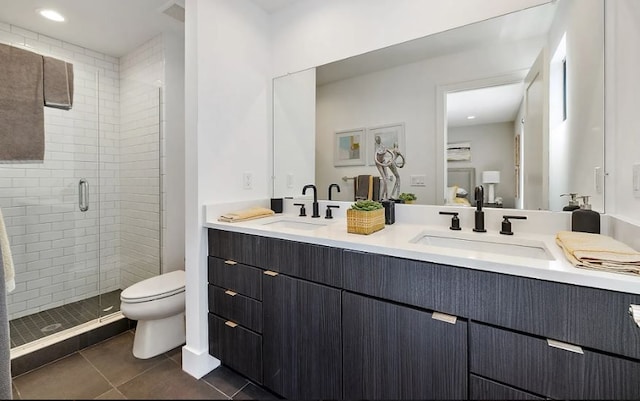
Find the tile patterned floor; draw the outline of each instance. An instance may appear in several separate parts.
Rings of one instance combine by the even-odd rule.
[[[32,315],[21,317],[10,321],[10,339],[12,348],[20,346],[47,336],[76,326],[98,318],[101,310],[108,309],[104,314],[114,313],[120,310],[120,290],[116,290],[111,292],[37,313]]]
[[[278,397],[224,366],[219,367],[202,378],[197,380],[183,371],[181,367],[181,347],[147,360],[136,359],[132,354],[134,332],[130,330],[42,367],[13,378],[13,399],[232,399],[237,400],[278,399]]]

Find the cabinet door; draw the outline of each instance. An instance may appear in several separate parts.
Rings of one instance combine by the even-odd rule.
[[[345,399],[467,399],[467,323],[458,319],[454,324],[434,319],[431,313],[344,292],[343,297],[343,377]]]
[[[263,275],[263,350],[264,362],[263,369],[264,385],[287,399],[342,399],[342,373],[341,308],[341,292],[335,289],[282,275],[271,276]]]

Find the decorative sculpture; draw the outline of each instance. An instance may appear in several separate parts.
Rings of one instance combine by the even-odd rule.
[[[405,159],[401,152],[397,148],[397,144],[394,143],[393,149],[389,149],[382,144],[381,138],[377,135],[375,138],[375,153],[374,155],[375,163],[382,179],[382,188],[381,199],[385,200],[389,199],[388,186],[389,175],[388,170],[395,176],[395,182],[391,194],[391,199],[397,199],[400,193],[400,178],[398,168],[404,167],[405,163]]]

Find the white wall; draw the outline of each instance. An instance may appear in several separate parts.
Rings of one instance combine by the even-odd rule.
[[[608,176],[606,182],[606,212],[621,217],[640,225],[640,198],[633,197],[632,184],[632,165],[640,162],[640,122],[637,117],[638,113],[638,93],[640,93],[640,79],[638,79],[637,67],[640,63],[640,49],[637,45],[640,41],[640,2],[633,0],[606,1],[606,33],[607,37],[606,50],[607,93],[606,102],[606,159]]]
[[[183,351],[183,366],[185,371],[199,378],[219,363],[208,355],[207,316],[206,232],[202,226],[204,205],[226,200],[235,201],[268,197],[271,191],[269,153],[271,146],[270,132],[271,96],[271,68],[269,22],[267,14],[249,0],[186,0],[186,51],[185,55],[186,117],[186,232],[187,312],[187,343]],[[252,174],[253,189],[243,189],[243,176],[245,172]]]

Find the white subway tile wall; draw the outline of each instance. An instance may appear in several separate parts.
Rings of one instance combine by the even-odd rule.
[[[121,93],[120,114],[120,130],[121,136],[120,157],[121,241],[120,251],[121,265],[121,283],[124,288],[139,281],[160,274],[160,268],[160,118],[160,88],[162,84],[164,60],[162,36],[159,35],[140,46],[135,50],[120,59],[120,89]]]
[[[8,24],[0,23],[0,42],[71,62],[74,66],[74,105],[70,111],[45,108],[45,162],[35,164],[0,164],[0,202],[10,238],[16,270],[16,289],[8,295],[9,318],[14,319],[103,293],[124,288],[134,282],[159,273],[159,250],[158,88],[146,82],[162,68],[162,40],[160,36],[144,45],[129,56],[119,59],[52,38]],[[81,212],[78,207],[78,185],[81,177],[89,181],[89,211]],[[142,84],[134,82],[145,79]]]

